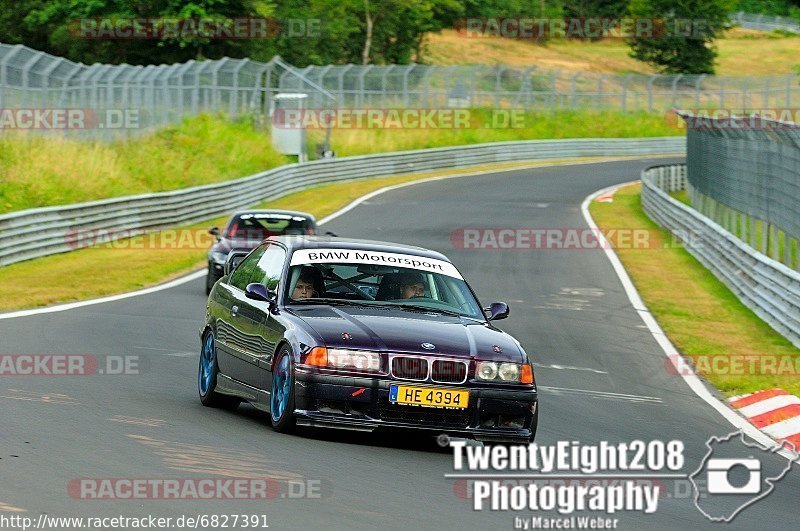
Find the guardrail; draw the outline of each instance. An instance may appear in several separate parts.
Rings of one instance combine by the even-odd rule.
[[[132,235],[154,229],[200,221],[279,197],[314,185],[373,177],[386,176],[459,168],[495,163],[552,160],[581,157],[669,154],[682,155],[685,151],[685,139],[681,137],[638,139],[591,139],[545,140],[480,144],[350,157],[283,166],[237,180],[169,192],[139,195],[56,207],[47,207],[15,212],[0,216],[0,266],[38,257],[70,251],[81,246],[83,239],[99,231],[108,231],[111,238]]]
[[[675,235],[683,241],[685,248],[720,280],[748,307],[769,325],[788,339],[796,346],[800,347],[800,273],[758,252],[719,225],[696,210],[671,197],[668,192],[687,188],[686,166],[681,164],[648,168],[642,172],[642,204],[645,211],[652,220]]]

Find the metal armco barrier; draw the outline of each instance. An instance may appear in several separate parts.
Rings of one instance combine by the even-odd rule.
[[[169,192],[124,197],[65,206],[30,209],[0,216],[0,266],[34,258],[74,250],[83,237],[102,231],[130,231],[127,236],[148,230],[195,222],[230,213],[234,209],[247,207],[316,185],[358,179],[451,169],[496,163],[553,160],[580,157],[670,154],[681,155],[685,152],[685,139],[681,137],[638,139],[590,139],[546,140],[492,143],[351,157],[284,166],[236,180]]]
[[[672,191],[686,188],[686,166],[682,164],[649,168],[642,173],[642,205],[648,216],[659,225],[670,231],[683,241],[687,250],[732,291],[748,307],[762,319],[796,346],[800,347],[800,274],[781,263],[758,252],[716,223],[699,212],[668,195]]]

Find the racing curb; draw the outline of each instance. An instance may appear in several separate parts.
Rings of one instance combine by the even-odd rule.
[[[749,394],[732,397],[728,399],[730,406],[743,416],[754,426],[762,432],[778,442],[787,441],[793,444],[795,448],[800,448],[800,398],[781,389],[768,389]]]

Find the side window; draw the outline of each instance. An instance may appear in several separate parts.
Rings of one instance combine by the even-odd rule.
[[[229,282],[232,286],[244,291],[260,259],[267,249],[267,245],[262,245],[245,258],[234,271]]]
[[[286,250],[277,244],[271,244],[256,265],[250,280],[250,282],[258,282],[263,284],[269,289],[276,292],[286,257]]]

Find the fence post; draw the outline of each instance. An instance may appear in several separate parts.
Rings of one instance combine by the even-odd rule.
[[[621,108],[622,112],[626,112],[627,108],[627,88],[629,80],[632,75],[628,74],[624,76],[622,85]]]
[[[673,80],[672,86],[671,101],[671,106],[674,107],[676,106],[676,97],[677,85],[678,81],[684,76],[681,74],[677,74]]]
[[[749,94],[748,92],[749,84],[748,78],[743,78],[742,86],[742,90],[741,97],[742,95],[741,108],[744,110],[749,108],[748,103]]]
[[[573,109],[575,105],[575,99],[577,95],[577,79],[580,75],[579,71],[572,76],[571,81],[570,105],[570,109]]]
[[[412,64],[407,67],[403,73],[403,105],[406,109],[409,105],[409,91],[408,78],[410,73],[417,65]]]
[[[15,45],[13,50],[6,54],[0,61],[0,79],[4,85],[8,84],[8,65],[10,60],[22,50],[25,47],[21,45]],[[4,94],[5,90],[0,90],[0,108],[4,107],[6,103],[4,100]]]
[[[697,79],[695,85],[695,105],[698,109],[700,106],[700,100],[701,86],[702,82],[706,76],[706,74],[701,74]]]
[[[41,74],[42,78],[46,81],[42,84],[47,83],[46,96],[43,100],[45,106],[53,105],[55,106],[53,100],[52,102],[50,84],[51,80],[50,76],[57,68],[57,67],[66,62],[63,58],[56,58]],[[0,90],[0,108],[2,108],[2,90]]]
[[[248,64],[249,60],[247,57],[239,61],[239,65],[232,73],[233,78],[232,89],[232,93],[229,99],[229,114],[232,116],[238,116],[239,98],[239,76],[242,69]]]

